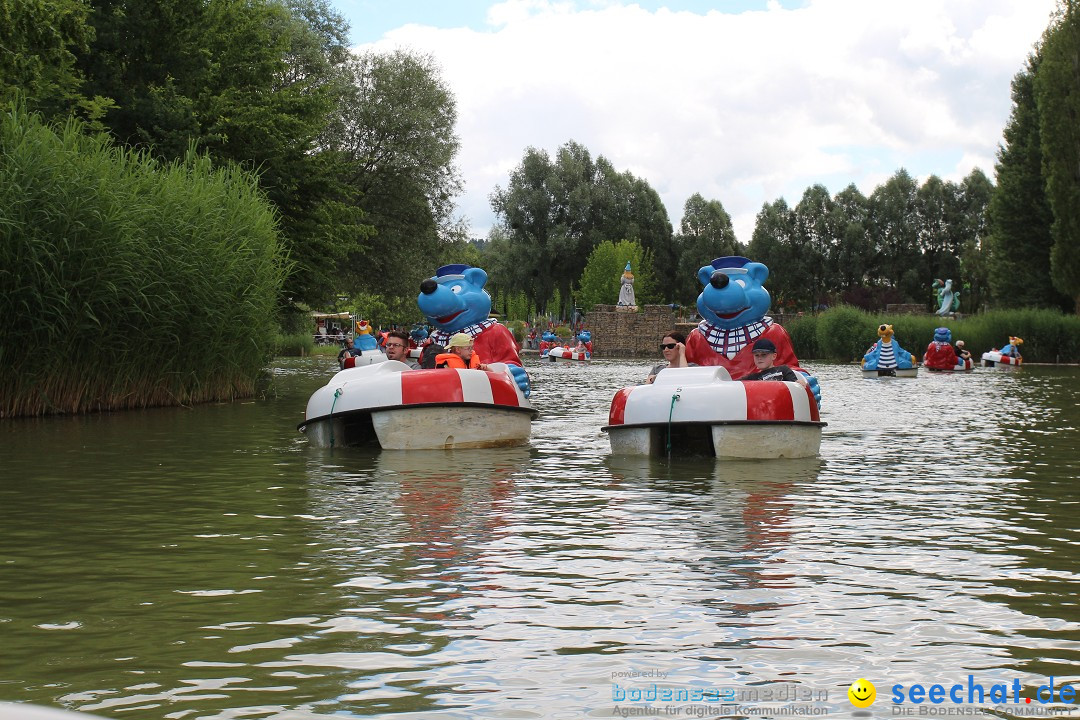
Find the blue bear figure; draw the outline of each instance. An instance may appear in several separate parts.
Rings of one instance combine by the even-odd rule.
[[[767,266],[740,256],[720,257],[698,270],[698,278],[704,287],[697,300],[697,309],[703,320],[688,336],[686,344],[686,358],[688,362],[705,366],[719,365],[727,369],[734,380],[757,371],[753,361],[752,348],[755,341],[762,338],[772,341],[777,350],[776,365],[785,365],[805,375],[815,398],[820,406],[820,389],[817,379],[799,367],[789,337],[783,328],[766,315],[772,299],[763,285],[769,274]]]
[[[418,346],[424,342],[428,338],[429,334],[427,327],[425,325],[417,324],[409,332],[410,337]]]
[[[452,335],[461,332],[468,334],[473,338],[475,351],[483,363],[506,363],[520,389],[528,397],[531,392],[529,378],[522,365],[512,333],[494,319],[490,318],[491,298],[484,289],[488,275],[483,269],[464,264],[454,264],[440,267],[435,276],[421,282],[417,305],[430,324],[437,328],[430,335],[431,342],[445,346]]]

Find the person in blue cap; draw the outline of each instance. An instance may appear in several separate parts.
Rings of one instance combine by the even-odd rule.
[[[786,365],[774,365],[777,355],[777,349],[774,343],[765,337],[756,341],[752,348],[753,361],[758,370],[739,379],[743,381],[779,381],[796,382],[805,387],[809,385],[802,375],[793,371]]]

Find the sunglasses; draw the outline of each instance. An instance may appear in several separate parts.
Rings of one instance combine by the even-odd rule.
[[[674,349],[677,347],[678,343],[671,343],[665,344],[661,343],[660,345],[660,349],[662,350],[667,349]]]

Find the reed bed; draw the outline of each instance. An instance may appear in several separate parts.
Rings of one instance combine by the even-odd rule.
[[[1080,316],[1063,314],[1055,310],[1042,309],[998,310],[952,319],[929,315],[891,315],[884,313],[869,313],[853,307],[839,306],[816,316],[803,316],[787,324],[786,328],[791,336],[796,354],[801,358],[816,358],[842,361],[861,360],[865,352],[877,339],[877,327],[883,323],[892,324],[899,345],[920,358],[933,337],[935,328],[944,326],[951,330],[953,341],[961,340],[977,360],[983,352],[1007,345],[1009,336],[1018,336],[1024,340],[1021,350],[1025,362],[1050,363],[1080,363]]]
[[[255,177],[236,168],[218,168],[192,151],[184,162],[162,165],[145,154],[114,147],[106,137],[86,135],[75,122],[53,129],[16,106],[0,117],[0,313],[0,417],[83,412],[226,400],[252,395],[272,350],[279,293],[288,268],[273,210],[259,192]]]

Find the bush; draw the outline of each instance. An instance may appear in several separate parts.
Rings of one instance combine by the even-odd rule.
[[[795,354],[800,360],[822,358],[816,335],[817,329],[817,317],[812,315],[804,315],[784,322],[784,327],[790,336]]]
[[[1046,309],[1002,310],[954,319],[928,315],[905,315],[867,314],[853,308],[840,306],[818,316],[816,337],[822,358],[843,361],[861,358],[865,351],[877,338],[877,328],[881,323],[892,324],[896,341],[919,359],[933,338],[935,328],[944,326],[950,329],[953,341],[962,340],[976,360],[985,352],[1006,345],[1010,336],[1018,336],[1024,340],[1021,350],[1025,362],[1080,362],[1080,317]],[[802,323],[805,317],[787,327],[800,358],[804,352],[795,337],[803,337]]]
[[[313,354],[315,346],[313,336],[308,333],[298,333],[286,335],[276,335],[273,352],[278,356],[299,356],[303,357]],[[335,351],[341,351],[335,347]]]
[[[277,325],[277,300],[288,267],[277,230],[274,211],[260,193],[254,176],[234,168],[213,168],[209,160],[191,155],[185,162],[161,165],[147,155],[115,148],[105,136],[87,137],[73,121],[58,131],[45,126],[39,118],[17,108],[0,117],[0,311],[4,319],[0,331],[0,417],[194,403],[252,395],[270,354]],[[56,362],[61,348],[74,348],[75,362]]]
[[[830,309],[818,316],[816,326],[816,339],[822,358],[844,361],[861,360],[867,349],[876,339],[878,322],[865,312],[849,306],[839,306]]]

